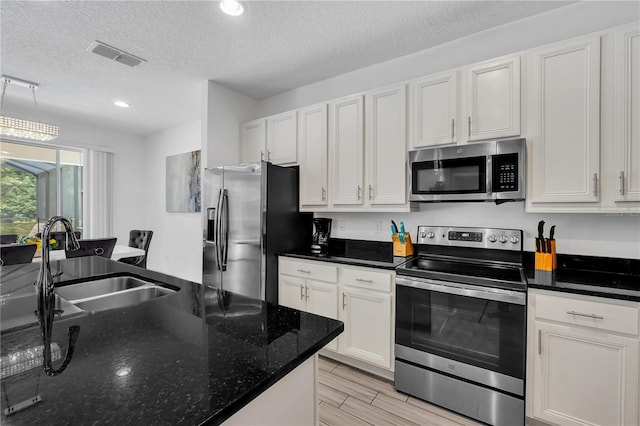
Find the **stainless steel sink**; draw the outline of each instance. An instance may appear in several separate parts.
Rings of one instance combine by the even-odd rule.
[[[56,293],[78,308],[86,312],[93,312],[102,311],[136,305],[146,301],[173,294],[176,290],[160,286],[154,283],[127,276],[94,280],[57,288]]]
[[[122,276],[83,282],[82,283],[56,288],[56,294],[70,301],[74,300],[91,298],[98,296],[103,296],[112,293],[139,287],[150,284],[149,282],[128,276]]]
[[[90,312],[102,311],[112,309],[136,305],[149,300],[154,299],[174,293],[176,291],[157,286],[145,286],[129,290],[116,292],[102,296],[87,299],[80,301],[70,301],[77,307],[85,311]]]
[[[37,308],[37,291],[32,284],[15,293],[0,296],[0,329],[2,332],[19,327],[31,326],[38,323],[36,312]],[[55,308],[57,312],[56,317],[60,318],[82,313],[81,309],[68,302],[62,298],[56,297]]]

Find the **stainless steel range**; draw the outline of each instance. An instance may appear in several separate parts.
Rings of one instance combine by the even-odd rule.
[[[526,277],[522,264],[522,230],[508,229],[419,226],[417,234],[418,256],[396,270],[396,304],[395,386],[398,390],[491,425],[524,425],[524,396],[526,321]]]

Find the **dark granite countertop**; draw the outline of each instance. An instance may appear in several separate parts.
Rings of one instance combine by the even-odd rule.
[[[2,425],[65,424],[189,424],[219,424],[306,360],[343,331],[341,322],[229,293],[219,296],[215,290],[184,280],[97,257],[85,257],[52,262],[52,272],[63,272],[55,281],[61,286],[81,281],[86,277],[113,276],[130,274],[179,289],[175,294],[151,300],[136,306],[55,319],[53,339],[65,354],[67,328],[73,324],[81,327],[72,361],[63,373],[54,377],[45,376],[40,366],[12,375],[5,370],[10,356],[42,344],[39,326],[34,324],[3,331],[1,336],[2,374],[2,409],[37,395],[42,396],[42,402],[2,419]],[[36,278],[38,264],[2,266],[2,305],[12,302],[6,298],[27,291]],[[28,312],[36,309],[34,298],[33,303],[25,307]]]
[[[394,256],[392,262],[362,259],[331,255],[321,256],[313,254],[308,251],[297,251],[289,252],[280,253],[281,256],[310,260],[328,262],[356,266],[393,270],[410,259],[410,257],[400,257]]]
[[[410,259],[412,257],[398,257],[393,255],[393,245],[391,242],[379,241],[359,240],[332,238],[329,241],[327,254],[323,255],[314,254],[309,250],[302,250],[280,253],[281,256],[336,263],[357,266],[393,270]]]
[[[633,301],[640,301],[640,260],[635,259],[615,258],[562,254],[557,254],[557,268],[554,284],[548,284],[539,283],[535,279],[534,266],[534,253],[526,252],[523,260],[528,279],[528,287],[553,291],[578,294]]]

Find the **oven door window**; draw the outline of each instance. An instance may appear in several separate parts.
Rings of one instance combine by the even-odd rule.
[[[486,193],[486,168],[487,160],[485,156],[478,157],[469,157],[456,159],[452,159],[417,162],[412,164],[412,190],[414,194],[439,194]]]
[[[397,298],[396,343],[405,346],[518,378],[524,378],[525,316],[525,306],[402,286],[397,286]]]

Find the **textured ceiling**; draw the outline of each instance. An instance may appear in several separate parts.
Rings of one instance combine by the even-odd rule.
[[[213,80],[254,98],[261,99],[337,75],[421,50],[489,28],[566,5],[558,1],[293,1],[245,1],[245,14],[236,18],[223,15],[215,1],[21,1],[1,0],[0,5],[1,50],[0,65],[2,74],[40,83],[37,98],[42,109],[56,111],[139,134],[148,134],[168,127],[200,118],[202,82]],[[91,53],[86,49],[96,39],[148,60],[140,66],[131,68]],[[4,102],[25,105],[32,100],[28,89],[9,86]],[[127,110],[118,109],[111,103],[115,99],[124,99],[133,106]]]

